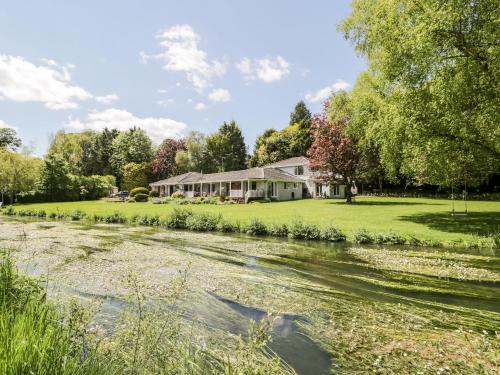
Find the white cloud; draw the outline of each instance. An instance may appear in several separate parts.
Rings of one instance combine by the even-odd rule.
[[[155,143],[160,143],[164,138],[171,137],[175,138],[180,136],[182,131],[188,126],[184,123],[167,118],[154,118],[150,117],[144,118],[140,118],[125,110],[111,108],[98,112],[90,112],[85,121],[75,120],[70,120],[66,125],[67,127],[80,130],[86,129],[95,130],[101,130],[105,128],[115,128],[119,130],[126,130],[134,126],[136,126],[146,131]]]
[[[226,102],[230,101],[231,97],[231,95],[229,91],[225,89],[214,89],[208,96],[209,100],[215,103],[218,102]]]
[[[97,101],[100,103],[104,104],[108,104],[113,102],[119,99],[118,95],[114,94],[108,94],[110,95],[100,96],[96,96],[95,99]]]
[[[200,102],[196,104],[194,108],[196,108],[194,109],[198,111],[202,111],[206,109],[207,109],[207,107],[205,103],[201,102]]]
[[[36,65],[20,57],[5,55],[0,55],[0,100],[10,100],[18,102],[42,102],[47,108],[55,110],[77,108],[78,102],[92,98],[93,96],[81,87],[75,86],[70,83],[71,77],[70,71],[75,68],[72,64],[61,66],[52,60],[46,59],[42,59],[45,65]]]
[[[334,93],[339,91],[348,89],[350,86],[350,84],[342,80],[338,80],[337,82],[329,86],[320,89],[315,92],[311,93],[310,92],[305,95],[306,100],[313,103],[323,101],[330,97]]]
[[[7,123],[2,120],[0,120],[0,128],[9,128],[17,130],[18,128]]]
[[[171,98],[167,98],[169,99],[159,100],[156,103],[159,105],[164,107],[169,106],[175,104],[175,100]]]
[[[270,58],[258,59],[252,60],[246,57],[241,60],[236,66],[246,81],[259,79],[267,83],[283,79],[290,71],[290,64],[285,59],[278,55],[275,59]]]
[[[164,89],[157,89],[157,92],[161,94],[165,94],[168,93],[168,90]]]
[[[157,37],[163,50],[160,54],[148,55],[141,51],[141,58],[144,63],[153,58],[164,62],[163,69],[176,72],[184,72],[188,80],[196,89],[201,90],[209,86],[213,78],[224,74],[226,70],[226,64],[217,60],[208,60],[206,52],[199,47],[200,36],[193,30],[191,26],[185,24],[183,25],[176,25],[158,34]]]

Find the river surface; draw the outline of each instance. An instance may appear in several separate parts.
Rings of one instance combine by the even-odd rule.
[[[46,281],[51,294],[55,299],[74,297],[101,300],[101,305],[96,319],[104,328],[113,326],[113,321],[125,304],[124,276],[132,270],[141,276],[151,298],[162,295],[180,272],[186,271],[189,291],[184,318],[200,322],[212,330],[245,335],[250,319],[261,320],[270,311],[278,315],[273,324],[271,349],[300,374],[328,374],[336,360],[320,337],[310,338],[301,327],[325,307],[341,300],[379,301],[384,303],[411,304],[428,308],[463,312],[473,318],[488,313],[500,322],[500,258],[494,250],[462,249],[430,249],[357,247],[351,244],[308,243],[233,235],[207,234],[118,225],[87,225],[74,222],[24,221],[0,217],[0,248],[10,248],[19,266],[27,272]]]

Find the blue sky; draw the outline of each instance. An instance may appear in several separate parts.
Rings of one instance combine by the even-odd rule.
[[[303,99],[313,112],[321,111],[321,101],[333,90],[350,87],[367,63],[356,55],[353,48],[336,29],[337,23],[350,12],[350,0],[322,1],[200,1],[88,1],[58,1],[3,1],[0,14],[0,125],[16,127],[26,145],[32,146],[36,154],[41,155],[46,151],[50,135],[61,129],[72,131],[88,128],[97,129],[107,126],[122,128],[134,125],[142,126],[158,144],[166,136],[181,136],[192,130],[210,133],[217,129],[223,121],[236,120],[243,130],[248,146],[252,147],[257,134],[270,127],[280,129],[287,125],[289,115],[297,101]]]

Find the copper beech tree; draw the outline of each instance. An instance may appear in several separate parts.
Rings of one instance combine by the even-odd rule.
[[[354,183],[354,179],[359,161],[359,154],[354,139],[348,135],[345,129],[347,125],[347,120],[338,120],[334,121],[330,120],[327,114],[327,110],[329,103],[325,102],[324,111],[313,116],[312,127],[313,142],[308,152],[310,167],[319,174],[319,179],[325,182],[336,183],[342,184],[346,186],[346,203],[352,203],[352,195],[351,188]]]

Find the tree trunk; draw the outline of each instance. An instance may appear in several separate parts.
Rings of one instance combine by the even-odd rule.
[[[351,182],[348,181],[350,180],[345,180],[345,186],[346,200],[346,204],[352,204],[352,197],[351,186],[352,186]]]

